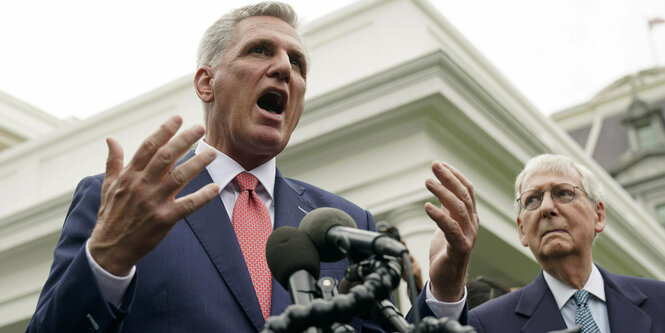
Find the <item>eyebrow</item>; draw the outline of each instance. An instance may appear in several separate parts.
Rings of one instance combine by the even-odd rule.
[[[560,182],[558,183],[552,184],[551,186],[547,187],[533,187],[529,189],[523,191],[520,193],[526,193],[524,192],[535,190],[535,191],[544,192],[542,188],[546,188],[550,190],[555,186],[564,184],[569,185],[573,187],[577,187],[581,189],[583,189],[583,185],[582,184],[576,185],[575,183],[569,182]]]
[[[271,38],[263,37],[257,37],[257,38],[249,40],[245,43],[246,48],[247,47],[255,45],[267,45],[274,46],[276,45],[275,41]],[[304,51],[298,50],[301,48],[299,47],[295,48],[291,48],[287,49],[290,56],[297,57],[301,60],[306,58]]]

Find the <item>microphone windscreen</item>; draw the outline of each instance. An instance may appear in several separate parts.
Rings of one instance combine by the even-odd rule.
[[[290,276],[294,273],[300,270],[306,270],[317,280],[320,274],[320,261],[317,249],[307,235],[298,229],[290,226],[285,226],[276,229],[272,232],[267,241],[266,248],[266,257],[267,263],[272,274],[283,287],[288,290],[288,284]]]
[[[339,249],[333,244],[327,241],[326,236],[329,229],[335,226],[340,226],[352,228],[358,228],[352,217],[345,212],[336,208],[326,207],[322,207],[314,210],[307,214],[302,220],[298,228],[308,235],[318,250],[321,261],[326,262],[331,262],[338,261],[346,257],[346,254]]]

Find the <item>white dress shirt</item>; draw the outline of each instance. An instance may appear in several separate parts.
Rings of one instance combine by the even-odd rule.
[[[600,272],[594,264],[592,267],[592,271],[583,289],[588,291],[590,295],[587,301],[590,311],[601,333],[610,333],[609,321],[606,304],[604,286],[604,281]],[[576,307],[574,299],[571,298],[577,290],[558,280],[548,273],[543,271],[545,280],[556,301],[557,305],[561,312],[567,327],[575,326],[575,321]]]
[[[437,318],[449,317],[458,320],[462,313],[463,312],[467,297],[467,290],[465,285],[464,288],[462,299],[456,302],[442,302],[435,298],[430,289],[430,284],[428,279],[425,285],[424,289],[426,290],[426,298],[425,302]]]
[[[230,220],[232,219],[233,209],[236,200],[240,193],[238,189],[233,185],[232,180],[240,173],[246,171],[242,166],[232,159],[224,154],[216,150],[217,156],[206,168],[214,183],[220,187],[220,197],[225,207]],[[101,291],[107,301],[112,304],[119,305],[134,276],[137,268],[133,266],[128,276],[122,277],[116,276],[106,271],[93,259],[88,246],[88,241],[85,245],[87,258],[93,273],[96,278]],[[255,176],[259,180],[259,184],[256,189],[256,193],[269,210],[271,221],[274,227],[274,188],[276,173],[276,166],[275,157],[267,162],[248,172]],[[201,139],[195,151],[196,155],[211,147]]]
[[[583,289],[588,291],[590,295],[587,302],[593,317],[601,333],[610,333],[609,322],[605,300],[604,283],[602,276],[594,263],[591,274]],[[576,306],[574,300],[571,298],[577,289],[573,288],[558,280],[548,273],[543,271],[544,277],[547,284],[554,297],[568,328],[575,326],[575,322]],[[459,318],[464,308],[467,296],[467,292],[465,287],[463,298],[460,301],[451,303],[441,302],[434,297],[429,288],[429,281],[425,285],[426,291],[426,303],[432,312],[439,318],[446,317]]]

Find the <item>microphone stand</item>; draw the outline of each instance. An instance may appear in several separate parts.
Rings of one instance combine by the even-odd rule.
[[[311,326],[322,327],[330,327],[335,323],[348,322],[357,315],[369,315],[369,310],[377,300],[381,300],[387,298],[392,290],[400,281],[401,271],[401,264],[395,258],[390,259],[377,260],[378,264],[374,270],[364,278],[363,283],[352,288],[348,294],[333,295],[330,299],[315,299],[307,306],[295,304],[289,306],[282,314],[268,318],[264,327],[263,333],[277,333],[300,332]]]
[[[394,332],[409,332],[409,324],[403,316],[395,307],[391,301],[385,299],[375,303],[373,307],[372,312],[373,316],[379,318],[380,325],[384,330]]]
[[[278,333],[301,332],[312,326],[331,330],[326,332],[355,332],[347,325],[341,325],[340,322],[348,322],[356,316],[368,317],[373,313],[383,321],[382,328],[403,333],[424,332],[465,333],[475,333],[476,330],[468,326],[462,326],[455,320],[447,317],[439,319],[428,317],[422,319],[419,325],[408,324],[401,314],[396,310],[390,301],[386,300],[395,286],[400,283],[402,264],[393,257],[383,256],[372,260],[370,264],[364,263],[366,267],[370,267],[371,272],[367,274],[363,271],[359,272],[363,283],[351,287],[348,294],[338,294],[329,288],[334,284],[325,279],[335,280],[330,278],[322,278],[317,285],[326,285],[322,294],[326,299],[315,298],[309,305],[291,304],[282,314],[268,318],[262,333]]]
[[[319,279],[317,283],[318,290],[319,290],[323,300],[330,300],[338,294],[338,284],[336,280],[330,277],[324,277]],[[340,323],[334,322],[330,327],[322,328],[322,333],[356,333],[352,326]]]

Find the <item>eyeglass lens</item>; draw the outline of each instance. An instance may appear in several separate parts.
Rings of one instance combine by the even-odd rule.
[[[549,191],[553,200],[559,203],[567,203],[573,200],[575,196],[575,187],[569,184],[557,184],[552,187]],[[520,197],[520,204],[524,209],[528,210],[532,210],[538,208],[542,203],[545,191],[530,190],[523,193]]]

